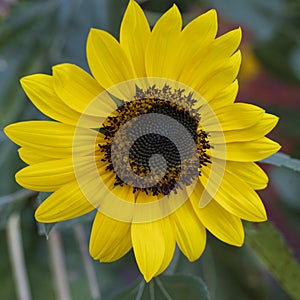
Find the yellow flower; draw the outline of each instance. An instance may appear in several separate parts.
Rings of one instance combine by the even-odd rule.
[[[29,165],[16,174],[16,181],[25,188],[40,191],[53,192],[37,209],[35,216],[39,222],[56,222],[77,217],[97,209],[90,240],[90,252],[94,259],[106,262],[117,260],[132,248],[139,268],[146,281],[163,272],[171,261],[176,244],[190,261],[198,259],[204,250],[206,242],[206,229],[221,240],[229,244],[239,246],[243,245],[244,233],[241,219],[258,222],[266,220],[266,214],[263,204],[255,191],[266,187],[268,179],[256,162],[274,153],[281,147],[264,136],[276,126],[278,118],[253,105],[242,103],[234,103],[238,89],[237,76],[241,61],[241,55],[238,49],[241,38],[241,29],[236,29],[216,38],[217,30],[217,18],[215,10],[211,10],[195,19],[183,28],[179,10],[175,5],[162,16],[151,31],[142,9],[135,1],[130,1],[122,22],[119,42],[106,32],[96,29],[90,31],[87,43],[87,58],[93,77],[75,65],[63,64],[54,67],[52,76],[40,74],[28,76],[21,80],[22,87],[35,106],[54,121],[28,121],[10,125],[4,130],[10,139],[22,147],[18,151],[22,160]]]

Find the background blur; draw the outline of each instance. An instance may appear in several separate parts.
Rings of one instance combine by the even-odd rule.
[[[50,226],[35,223],[33,215],[38,203],[47,196],[43,194],[37,198],[35,193],[22,190],[15,182],[14,173],[24,165],[17,156],[17,147],[6,138],[2,130],[7,124],[17,121],[45,118],[34,107],[24,94],[19,83],[20,77],[34,73],[51,73],[51,66],[63,62],[74,63],[86,69],[85,44],[90,27],[105,29],[117,37],[121,19],[128,0],[21,0],[0,0],[0,230],[0,300],[19,299],[17,285],[23,292],[23,299],[56,299],[59,293],[63,299],[100,299],[99,289],[103,299],[110,299],[124,288],[134,283],[140,276],[131,253],[115,263],[101,264],[90,259],[87,249],[92,215]],[[250,0],[180,0],[148,0],[140,2],[151,24],[175,2],[183,14],[185,23],[211,7],[218,10],[220,34],[240,26],[243,30],[242,52],[243,62],[240,74],[240,89],[238,100],[258,105],[280,117],[280,123],[270,135],[282,145],[282,151],[300,159],[300,0],[274,0],[270,1]],[[247,243],[241,249],[226,245],[210,236],[204,255],[194,264],[180,256],[177,269],[182,272],[190,272],[201,277],[209,288],[212,299],[222,300],[231,299],[290,299],[257,257]],[[272,167],[264,164],[270,176],[271,182],[267,190],[261,192],[270,219],[283,235],[295,258],[300,260],[300,174],[289,169]],[[15,269],[21,269],[22,276],[16,282],[14,275]],[[52,231],[48,240],[46,235],[51,227]]]

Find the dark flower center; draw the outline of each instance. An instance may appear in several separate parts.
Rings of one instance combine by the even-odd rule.
[[[150,191],[153,195],[168,195],[173,189],[176,194],[176,188],[182,188],[181,184],[190,185],[201,173],[201,166],[211,162],[206,150],[210,148],[207,135],[199,126],[200,116],[194,106],[196,101],[192,98],[192,94],[185,95],[183,90],[175,90],[166,85],[162,90],[153,86],[144,91],[138,87],[133,101],[122,103],[104,122],[99,130],[104,134],[106,143],[99,146],[103,156],[102,160],[108,163],[106,170],[114,173],[115,179],[115,185],[121,185],[128,184],[133,186],[133,192],[144,191],[147,195]],[[123,161],[127,154],[131,171],[136,175],[133,179],[128,169],[121,163],[117,165],[112,160]],[[143,185],[143,180],[147,179],[151,174],[154,174],[151,180],[157,179],[152,185]],[[127,125],[126,129],[120,136],[116,142],[116,136],[122,127]],[[128,148],[128,153],[123,151]],[[195,150],[196,155],[191,154]],[[114,147],[112,152],[113,142]]]

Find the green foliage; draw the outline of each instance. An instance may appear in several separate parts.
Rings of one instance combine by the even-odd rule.
[[[281,198],[283,203],[286,204],[288,208],[292,209],[294,213],[300,213],[300,204],[299,200],[300,188],[300,173],[295,173],[295,171],[285,167],[280,168],[274,168],[270,173],[270,179],[274,184],[274,188]]]
[[[42,235],[43,235],[48,239],[50,231],[51,231],[56,223],[45,223],[37,222],[38,230],[39,234]],[[41,192],[38,194],[37,201],[37,206],[41,204],[44,200],[49,197],[51,193]]]
[[[133,299],[140,300],[181,300],[188,296],[189,299],[200,300],[208,300],[209,298],[208,291],[205,285],[201,279],[197,277],[191,275],[179,274],[174,275],[164,275],[154,278],[151,282],[147,284],[143,281],[137,283],[125,291],[116,296],[111,299],[114,300],[129,300]]]
[[[280,153],[277,153],[264,160],[263,162],[268,163],[275,166],[280,167],[284,167],[290,169],[294,171],[300,172],[300,160],[293,158],[292,158],[288,155],[278,152]]]
[[[251,226],[252,227],[247,236],[247,243],[264,263],[272,274],[289,295],[294,299],[300,299],[300,267],[293,257],[289,248],[286,244],[283,238],[270,222],[258,224],[257,227]]]

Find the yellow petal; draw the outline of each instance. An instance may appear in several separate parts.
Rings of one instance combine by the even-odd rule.
[[[176,53],[177,57],[176,56],[177,62],[173,61],[174,69],[172,74],[168,74],[169,77],[175,79],[180,78],[180,81],[188,85],[190,84],[189,78],[190,70],[194,67],[195,63],[199,61],[199,59],[205,55],[207,47],[214,39],[217,33],[217,15],[215,10],[211,10],[206,13],[201,15],[187,24],[179,36],[179,38],[176,34],[176,43],[173,47],[173,53],[177,52]]]
[[[130,61],[125,52],[115,38],[108,33],[104,31],[96,29],[91,29],[88,37],[87,44],[87,57],[90,68],[94,76],[101,86],[106,89],[118,83],[134,78],[135,74]]]
[[[130,231],[131,223],[121,222],[108,217],[98,211],[95,218],[92,229],[90,240],[90,253],[93,258],[102,261],[113,261],[121,257],[127,253],[131,248],[131,242]]]
[[[68,147],[72,147],[72,143],[75,127],[73,126],[61,123],[49,121],[26,121],[24,122],[20,122],[9,125],[4,130],[6,134],[12,141],[21,146],[45,145],[49,145],[63,148]]]
[[[111,262],[115,261],[119,259],[125,255],[131,250],[132,246],[131,236],[130,231],[129,231],[118,244],[114,247],[112,246],[109,252],[106,256],[101,256],[99,260],[102,262]]]
[[[226,164],[226,169],[240,178],[244,181],[251,187],[256,190],[265,189],[268,183],[268,178],[266,174],[256,163],[250,162],[241,162],[227,161]]]
[[[211,59],[213,62],[214,58],[217,60],[221,57],[230,57],[238,48],[241,42],[242,36],[242,32],[241,28],[237,28],[237,29],[232,30],[218,37],[210,46],[210,48],[208,52],[208,56],[206,58],[207,60]]]
[[[25,163],[29,165],[38,163],[51,160],[54,159],[49,157],[43,153],[41,156],[41,151],[35,151],[35,149],[28,147],[24,148],[20,148],[18,149],[18,153],[20,157]],[[62,155],[58,158],[66,158],[66,156]]]
[[[130,1],[124,15],[121,26],[120,31],[120,42],[121,46],[134,67],[136,73],[138,77],[146,77],[145,60],[145,51],[150,35],[150,28],[147,20],[143,11],[136,1]]]
[[[64,123],[71,124],[75,125],[80,117],[80,114],[72,109],[59,99],[54,90],[54,86],[53,77],[48,75],[42,74],[36,74],[21,78],[21,83],[22,87],[29,98],[32,102],[42,113],[51,118],[55,120],[60,121]]]
[[[73,168],[72,159],[68,157],[67,159],[53,160],[40,163],[29,166],[22,169],[16,174],[16,181],[22,186],[28,189],[39,191],[44,191],[49,192],[54,191],[58,189],[64,185],[75,180]]]
[[[259,161],[264,159],[270,156],[278,151],[281,147],[279,144],[269,139],[269,138],[264,137],[259,139],[251,141],[245,142],[234,142],[226,144],[226,158],[227,160],[244,162],[248,162]],[[217,146],[214,150],[214,157],[223,159],[224,157],[223,149],[219,152]]]
[[[225,138],[226,143],[236,142],[240,142],[256,140],[263,137],[271,131],[276,125],[278,121],[278,117],[275,116],[270,114],[264,114],[261,120],[253,126],[250,127],[245,129],[232,130],[224,131],[223,133]],[[220,137],[220,140],[214,139],[214,143],[219,143],[217,142],[223,143],[224,139]]]
[[[219,239],[229,244],[237,246],[241,246],[244,241],[244,232],[242,223],[240,219],[227,211],[214,200],[213,200],[207,205],[203,208],[199,208],[199,201],[203,192],[203,187],[199,181],[196,186],[194,192],[190,195],[190,199],[196,214],[199,218],[202,224],[214,235]]]
[[[175,212],[170,216],[173,226],[175,229],[176,240],[179,247],[186,257],[191,261],[198,259],[204,250],[206,242],[206,232],[204,227],[196,216],[194,211],[189,200]]]
[[[176,72],[177,74],[177,64],[179,52],[177,51],[178,43],[182,25],[181,15],[176,5],[172,5],[174,6],[170,9],[158,20],[153,29],[146,49],[146,68],[147,76],[152,77],[165,77],[173,79],[177,79]]]
[[[133,223],[132,226],[132,232],[131,230],[133,248],[136,260],[140,270],[144,277],[148,283],[161,270],[162,265],[165,267],[172,256],[174,251],[174,247],[175,241],[173,237],[173,245],[170,245],[168,242],[173,235],[173,231],[169,222],[169,218],[165,218],[154,222],[146,223]]]
[[[191,49],[199,51],[207,45],[214,41],[217,33],[218,27],[217,15],[216,10],[212,9],[207,12],[199,16],[187,24],[183,29],[182,34],[187,43],[187,46]],[[195,52],[191,54],[196,55],[199,53]]]
[[[135,198],[133,192],[133,188],[127,185],[119,186],[114,186],[115,182],[115,174],[107,169],[108,165],[96,159],[97,167],[95,169],[95,161],[94,157],[90,157],[90,161],[83,159],[78,161],[78,167],[76,164],[76,177],[86,196],[92,204],[104,214],[116,220],[127,222],[131,222],[133,218],[134,208],[135,208],[134,203]],[[102,177],[98,177],[100,173]]]
[[[228,59],[228,61],[216,68],[207,69],[207,72],[204,72],[200,69],[196,72],[194,76],[202,75],[199,77],[199,81],[192,85],[201,94],[203,98],[209,101],[215,97],[220,91],[228,86],[234,82],[238,74],[240,68],[241,62],[241,52],[239,51],[232,56]]]
[[[238,91],[238,80],[235,80],[234,82],[219,92],[216,96],[211,99],[210,100],[209,105],[213,108],[211,109],[216,110],[222,107],[233,104],[236,98]]]
[[[187,68],[183,69],[179,79],[181,81],[197,90],[207,101],[211,100],[213,95],[217,95],[222,86],[225,87],[227,83],[233,82],[237,75],[240,66],[241,56],[238,52],[233,55],[233,54],[237,49],[241,39],[241,30],[237,29],[229,32],[213,41],[206,47],[202,49],[201,48],[194,51],[193,55],[189,55],[190,59]],[[210,88],[210,87],[214,81],[215,87],[211,92]],[[197,41],[189,43],[197,43]]]
[[[12,124],[6,127],[4,130],[7,136],[14,142],[22,147],[29,148],[35,155],[43,157],[50,157],[51,159],[66,158],[71,156],[73,152],[78,154],[82,154],[86,155],[98,149],[98,144],[104,141],[101,134],[90,129],[84,128],[75,128],[74,126],[56,122],[48,121],[27,121]],[[73,145],[74,135],[76,132],[76,143]],[[90,146],[94,144],[94,148]]]
[[[227,33],[219,37],[209,44],[204,53],[199,57],[194,57],[195,62],[193,66],[193,70],[196,70],[202,67],[203,69],[208,71],[211,70],[219,69],[220,66],[225,63],[225,64],[229,62],[231,58],[235,55],[241,41],[242,33],[240,27]]]
[[[255,191],[247,184],[237,176],[226,169],[221,182],[214,197],[215,201],[223,207],[229,212],[233,214],[242,219],[259,222],[260,221],[265,221],[267,218],[265,209],[263,204],[261,200]],[[200,180],[205,189],[208,180],[216,180],[209,177],[209,168],[202,168],[202,173],[200,177]]]
[[[35,213],[35,217],[37,221],[45,223],[54,222],[58,222],[78,217],[87,213],[91,212],[94,208],[90,203],[84,196],[81,191],[76,181],[74,181],[61,187],[46,199],[42,203],[38,208]]]
[[[93,105],[93,110],[88,110],[88,113],[92,113],[97,118],[100,124],[100,117],[104,118],[116,108],[116,106],[113,101],[107,102],[108,97],[99,97],[103,91],[103,89],[95,79],[82,69],[72,64],[61,64],[56,66],[53,68],[54,88],[56,93],[61,98],[63,102],[76,111],[80,113],[87,112],[88,105],[93,101],[99,101],[99,105]],[[107,101],[100,101],[105,99]]]
[[[259,107],[254,105],[243,103],[235,103],[235,104],[219,108],[215,110],[216,117],[219,121],[219,124],[216,124],[216,118],[209,117],[203,116],[201,121],[201,125],[207,133],[216,131],[220,131],[219,130],[218,126],[221,125],[222,131],[236,130],[241,129],[247,128],[255,125],[258,121],[262,119],[265,111]]]
[[[164,235],[165,237],[165,250],[163,260],[161,265],[157,272],[153,275],[156,276],[157,276],[164,272],[169,265],[174,255],[175,247],[175,237],[174,230],[172,226],[172,224],[169,218],[165,218],[163,222],[164,222],[166,229],[165,227],[166,234]]]

